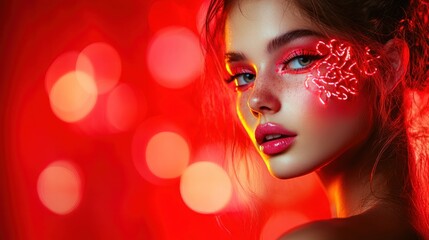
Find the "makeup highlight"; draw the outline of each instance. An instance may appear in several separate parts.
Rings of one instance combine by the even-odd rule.
[[[315,61],[320,59],[324,56],[320,56],[317,52],[313,50],[303,49],[293,50],[292,52],[287,54],[278,64],[276,64],[277,73],[282,75],[290,73],[291,74],[300,74],[309,71],[309,69],[314,62]],[[297,63],[302,66],[293,66],[295,62],[295,65]],[[306,59],[309,62],[305,63]]]
[[[331,39],[329,42],[319,41],[316,47],[317,55],[324,56],[323,60],[316,63],[312,68],[304,83],[306,88],[310,88],[310,84],[314,84],[319,94],[319,99],[322,104],[326,104],[331,97],[338,100],[347,100],[352,96],[358,94],[360,78],[373,75],[379,70],[371,63],[380,56],[372,56],[371,51],[367,46],[363,61],[360,65],[353,54],[352,46],[346,43],[342,43],[335,39]]]

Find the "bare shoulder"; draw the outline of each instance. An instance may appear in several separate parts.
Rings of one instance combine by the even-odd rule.
[[[329,240],[340,239],[340,233],[337,225],[333,221],[335,220],[326,220],[322,221],[318,221],[309,223],[293,229],[285,234],[278,239],[283,240],[304,240],[308,239],[317,240]]]
[[[417,239],[422,239],[409,223],[388,219],[381,219],[376,216],[362,214],[348,218],[324,220],[312,222],[293,229],[278,239],[283,240],[337,240],[347,239],[351,240],[356,239],[367,239],[365,240],[374,239],[408,239],[412,240]]]

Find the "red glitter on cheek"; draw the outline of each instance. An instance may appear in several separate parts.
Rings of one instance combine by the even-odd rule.
[[[360,78],[373,75],[377,72],[377,68],[370,62],[379,57],[375,57],[370,54],[370,49],[366,47],[366,51],[363,64],[359,64],[359,68],[357,61],[354,57],[351,45],[344,43],[340,43],[337,39],[333,39],[328,42],[319,41],[316,48],[319,55],[324,56],[322,60],[318,61],[312,68],[304,83],[307,88],[315,89],[319,94],[319,99],[322,104],[326,104],[329,99],[332,98],[339,100],[346,100],[358,93]]]

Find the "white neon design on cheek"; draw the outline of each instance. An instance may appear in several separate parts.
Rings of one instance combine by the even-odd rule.
[[[329,99],[333,97],[339,100],[347,100],[353,95],[358,94],[359,78],[373,75],[377,72],[377,68],[370,64],[375,58],[379,58],[379,56],[375,57],[370,54],[370,49],[366,46],[365,58],[359,69],[356,59],[353,58],[351,46],[344,43],[341,43],[335,39],[333,39],[328,42],[319,41],[316,47],[317,53],[321,56],[325,56],[322,60],[317,62],[311,69],[304,83],[306,88],[310,87],[309,82],[315,85],[319,94],[319,99],[322,104],[326,104]]]

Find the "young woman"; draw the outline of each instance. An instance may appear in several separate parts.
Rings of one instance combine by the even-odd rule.
[[[422,120],[428,108],[423,96],[429,81],[429,40],[428,3],[424,0],[359,0],[351,1],[317,0],[212,0],[207,14],[206,28],[208,71],[215,69],[220,74],[226,75],[226,84],[216,79],[206,77],[205,87],[214,91],[204,93],[209,100],[207,107],[209,116],[228,118],[228,106],[223,105],[226,99],[235,99],[237,116],[273,176],[286,179],[300,176],[315,171],[319,176],[334,207],[334,219],[306,224],[285,234],[281,239],[418,239],[428,236],[427,187],[427,150],[424,144],[428,133]],[[238,152],[245,152],[250,146],[233,132],[231,136]],[[229,93],[224,90],[229,85]]]

